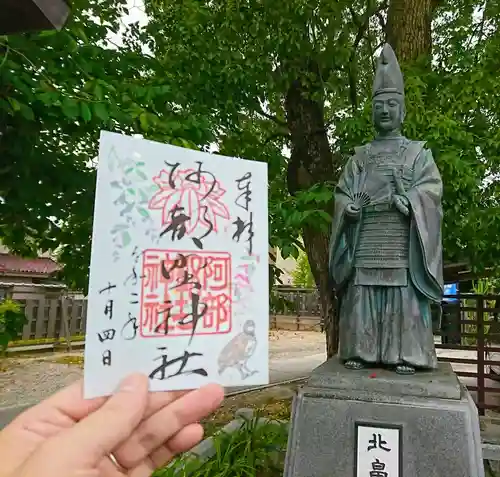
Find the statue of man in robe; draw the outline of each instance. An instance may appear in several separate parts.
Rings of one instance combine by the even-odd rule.
[[[434,344],[430,306],[431,302],[440,303],[443,292],[441,228],[442,220],[442,180],[430,150],[426,149],[424,142],[410,140],[401,135],[400,130],[405,114],[403,77],[393,49],[386,43],[379,58],[373,86],[373,122],[378,135],[373,141],[355,149],[355,154],[348,161],[337,185],[330,248],[329,270],[339,299],[339,357],[347,368],[354,369],[379,365],[391,367],[399,374],[413,374],[416,369],[432,369],[438,367]]]

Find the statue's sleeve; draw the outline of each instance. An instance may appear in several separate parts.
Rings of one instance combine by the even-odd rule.
[[[356,172],[356,164],[354,158],[350,158],[345,167],[341,175],[335,190],[334,201],[334,211],[332,223],[329,252],[329,266],[330,276],[336,289],[340,289],[347,279],[352,270],[355,247],[355,239],[357,224],[352,224],[346,219],[345,212],[346,206],[353,202],[353,185]]]
[[[430,150],[423,149],[415,164],[412,185],[406,193],[411,209],[410,243],[409,258],[410,275],[415,286],[421,293],[433,302],[441,302],[443,291],[442,227],[442,202],[443,187],[441,177]]]

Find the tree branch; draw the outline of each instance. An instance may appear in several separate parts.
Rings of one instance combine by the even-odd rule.
[[[381,28],[383,33],[386,34],[386,28],[387,24],[385,20],[382,15],[381,11],[379,11],[374,14],[377,16],[377,17]]]
[[[267,144],[275,139],[281,138],[285,138],[288,141],[292,140],[291,139],[291,134],[286,134],[282,132],[277,132],[268,136],[264,142],[264,144]]]
[[[349,60],[349,69],[348,73],[349,81],[349,94],[353,110],[357,108],[358,104],[357,90],[356,85],[357,80],[356,69],[356,56],[357,50],[369,27],[370,18],[374,15],[380,16],[383,19],[380,12],[387,7],[387,2],[385,1],[380,5],[375,8],[372,6],[373,0],[368,0],[368,5],[361,21],[351,5],[349,8],[353,22],[358,28],[358,30],[351,52]]]
[[[352,18],[353,22],[358,28],[358,30],[361,26],[362,25],[357,14],[352,6],[350,4],[348,8]]]
[[[480,22],[476,25],[471,34],[467,42],[466,49],[470,48],[475,37],[477,37],[477,43],[481,42],[483,38],[485,25],[487,18],[488,0],[485,0],[483,7],[483,13]],[[478,59],[478,55],[476,55],[476,62]]]
[[[270,114],[263,111],[261,107],[255,112],[258,114],[274,122],[280,126],[285,127],[287,127],[287,123],[278,119],[276,116]]]
[[[431,0],[432,8],[434,10],[439,7],[443,5],[445,2],[445,0]]]

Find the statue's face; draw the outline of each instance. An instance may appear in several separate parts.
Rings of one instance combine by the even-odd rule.
[[[375,97],[373,100],[373,119],[376,130],[380,132],[389,132],[400,128],[404,117],[404,107],[402,97],[396,94],[385,93]]]

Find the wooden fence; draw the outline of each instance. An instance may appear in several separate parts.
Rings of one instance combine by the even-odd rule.
[[[273,292],[270,311],[270,329],[281,329],[299,331],[322,331],[322,326],[321,308],[319,300],[319,295],[315,289],[287,287],[280,287]]]
[[[484,416],[486,409],[500,411],[500,308],[496,307],[500,297],[496,295],[463,294],[447,297],[459,300],[454,303],[446,303],[442,305],[443,314],[439,328],[435,333],[441,337],[441,342],[436,345],[439,361],[451,363],[456,373],[472,393],[475,399],[480,414]]]
[[[433,308],[433,322],[438,359],[442,362],[449,362],[456,373],[472,393],[480,414],[484,416],[486,409],[500,411],[500,307],[500,295],[463,294],[446,296],[442,304]],[[275,291],[270,322],[271,327],[300,330],[320,329],[322,324],[317,290],[305,289],[282,288]]]
[[[87,301],[82,299],[62,298],[53,298],[17,300],[24,308],[27,321],[18,339],[23,340],[68,338],[85,334],[87,307]]]

